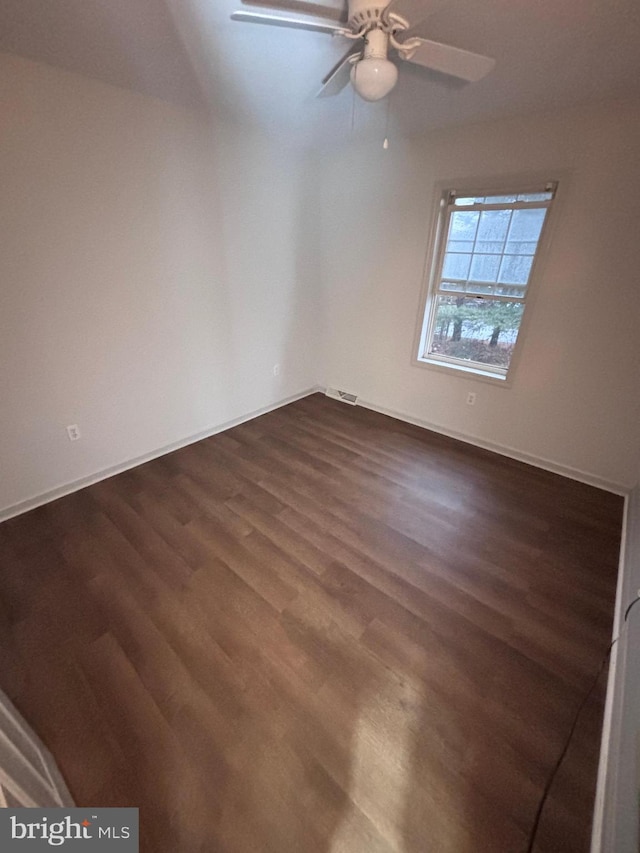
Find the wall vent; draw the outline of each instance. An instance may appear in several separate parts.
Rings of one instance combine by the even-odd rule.
[[[326,395],[332,398],[353,406],[357,405],[358,395],[341,390],[332,388],[326,388]]]

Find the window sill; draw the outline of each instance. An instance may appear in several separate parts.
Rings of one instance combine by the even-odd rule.
[[[504,387],[509,387],[509,383],[506,375],[500,375],[490,371],[475,367],[441,361],[437,359],[418,357],[414,362],[417,366],[430,368],[434,368],[450,375],[461,377],[472,378],[487,382]]]

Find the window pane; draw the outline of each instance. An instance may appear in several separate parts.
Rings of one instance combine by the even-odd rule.
[[[546,214],[546,208],[535,208],[531,209],[522,209],[513,211],[505,252],[512,254],[534,254],[536,249]]]
[[[446,253],[443,269],[443,278],[466,279],[468,275],[471,257],[471,254],[460,254]]]
[[[458,279],[466,279],[468,275],[471,257],[470,253],[473,249],[480,214],[476,212],[454,212],[450,219],[448,241],[443,267],[443,277]]]
[[[503,257],[498,280],[502,283],[527,285],[531,269],[533,260],[533,256],[527,255],[506,255]]]
[[[519,194],[517,198],[518,201],[528,202],[545,201],[549,201],[553,199],[553,192],[543,192],[539,193]]]
[[[469,278],[474,281],[489,282],[496,282],[500,267],[501,255],[473,255],[471,271]]]
[[[475,251],[479,253],[501,253],[506,239],[512,215],[512,210],[491,210],[481,212],[477,234],[476,247]]]
[[[469,241],[473,242],[475,239],[480,213],[475,211],[463,212],[456,211],[452,213],[450,220],[449,235],[449,241]]]
[[[546,214],[546,208],[531,208],[533,209],[477,211],[454,211],[450,218],[449,233],[442,274],[443,279],[452,279],[525,286],[528,282],[534,256]],[[491,294],[491,288],[471,286],[467,290]],[[508,289],[504,295],[511,295]]]
[[[524,307],[523,303],[484,299],[476,299],[457,296],[438,296],[432,337],[428,352],[429,355],[441,355],[503,368],[508,368],[516,341]]]

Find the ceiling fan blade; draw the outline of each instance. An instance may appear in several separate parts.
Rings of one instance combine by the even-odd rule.
[[[341,31],[343,27],[337,23],[332,23],[328,21],[315,21],[265,14],[261,14],[245,12],[235,12],[231,15],[231,19],[237,21],[301,29],[318,32],[329,33],[333,33],[337,31]]]
[[[360,51],[355,51],[351,49],[331,70],[322,80],[322,87],[315,97],[322,98],[335,96],[347,86],[350,81],[350,72],[353,64],[352,57],[361,56]]]
[[[281,11],[304,15],[308,15],[316,18],[332,20],[346,24],[348,19],[348,12],[347,3],[342,0],[335,0],[332,6],[311,2],[305,2],[305,0],[242,0],[243,5],[271,9],[275,11]]]
[[[402,59],[442,73],[457,77],[470,82],[476,82],[488,74],[495,66],[495,60],[481,55],[448,45],[417,37],[408,39],[404,44],[410,49],[406,55],[401,51],[399,55]],[[415,48],[411,47],[415,42]]]
[[[437,12],[447,4],[450,0],[392,0],[384,11],[384,15],[387,19],[391,13],[395,13],[406,20],[412,28],[429,17]]]

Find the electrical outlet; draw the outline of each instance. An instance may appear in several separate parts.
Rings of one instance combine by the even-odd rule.
[[[67,434],[70,441],[76,441],[80,439],[81,435],[80,430],[77,424],[73,424],[66,427]]]
[[[471,406],[475,405],[476,399],[476,393],[474,392],[468,392],[466,401],[467,405]]]
[[[273,367],[273,375],[276,377],[280,375],[281,367],[280,369],[280,364],[275,364]]]

